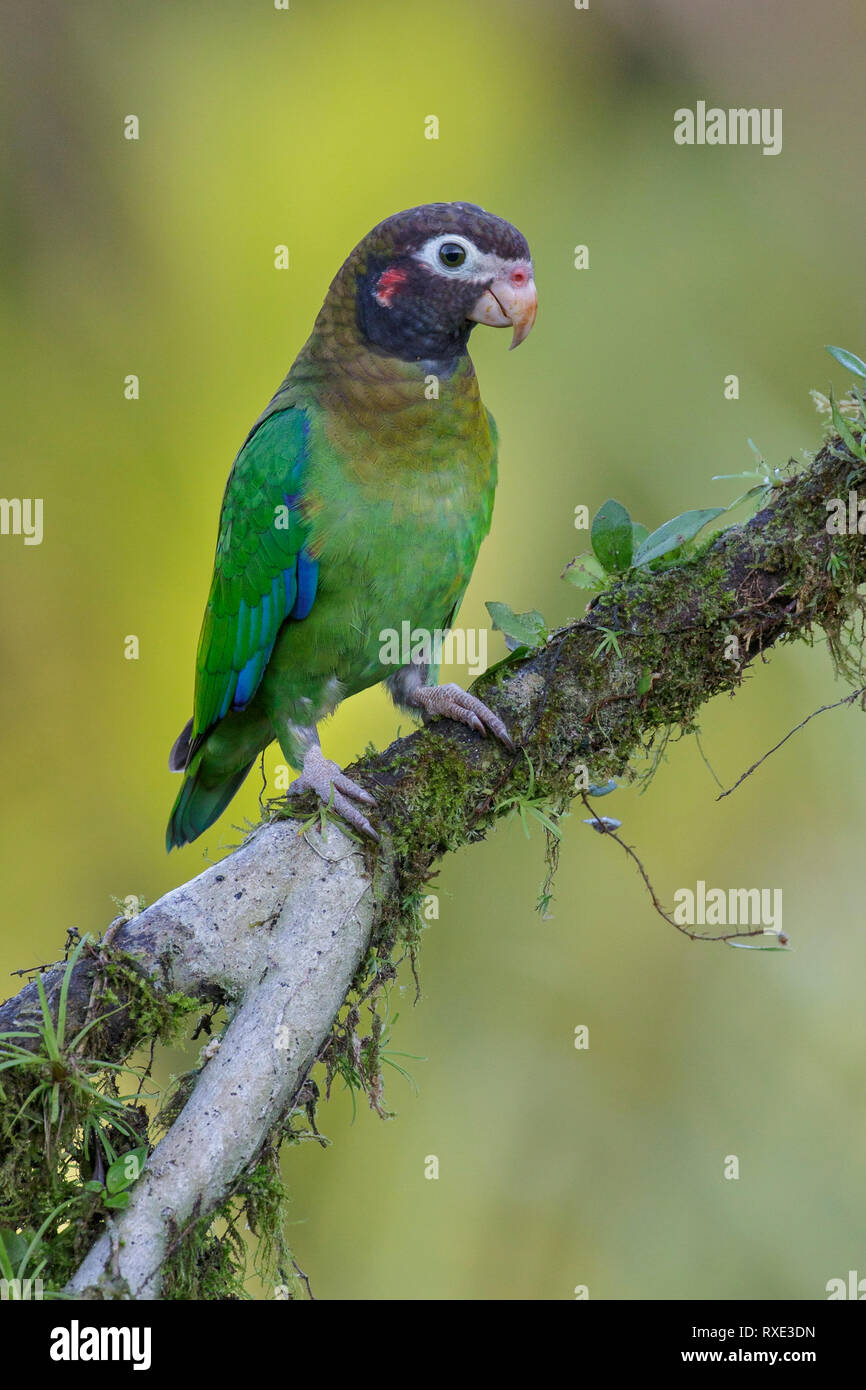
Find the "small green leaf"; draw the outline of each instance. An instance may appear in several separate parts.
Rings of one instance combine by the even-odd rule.
[[[748,445],[759,461],[765,473],[769,471],[769,467],[762,452],[750,437],[747,440]]]
[[[866,364],[859,357],[844,349],[829,345],[825,345],[828,352],[837,362],[855,375],[866,380]]]
[[[614,629],[606,628],[598,628],[603,635],[599,643],[593,653],[594,658],[606,658],[611,652],[615,652],[617,657],[622,659],[622,652],[619,644],[618,635]]]
[[[520,614],[515,614],[508,604],[488,601],[486,604],[494,629],[502,631],[505,637],[517,645],[533,649],[543,645],[547,639],[547,630],[543,616],[536,609]]]
[[[772,484],[769,480],[757,484],[749,489],[729,504],[725,510],[730,511],[747,499],[758,496],[762,494],[768,494],[772,489]]]
[[[129,1205],[130,1199],[130,1193],[123,1191],[106,1197],[104,1205],[109,1208],[114,1209],[124,1209]]]
[[[648,528],[640,523],[632,522],[632,556],[636,553],[639,548],[647,538],[649,534]]]
[[[592,522],[590,537],[593,551],[605,570],[611,573],[619,573],[629,568],[632,560],[632,523],[628,511],[615,499],[608,499],[598,511]]]
[[[84,1190],[89,1192],[102,1193],[104,1190],[104,1184],[94,1179],[84,1183]]]
[[[8,1228],[0,1231],[0,1242],[3,1246],[10,1265],[18,1268],[28,1249],[30,1239],[26,1233],[18,1233]],[[13,1277],[11,1273],[6,1277]]]
[[[637,693],[641,695],[647,694],[651,687],[652,681],[652,673],[649,668],[644,668],[637,684]]]
[[[485,672],[485,677],[490,677],[498,671],[510,668],[512,664],[532,654],[533,649],[525,646],[518,646],[508,651],[505,657],[491,666],[488,666]]]
[[[603,587],[607,583],[608,575],[602,564],[591,553],[585,553],[572,560],[565,568],[561,577],[578,588],[597,589]]]
[[[109,1167],[106,1175],[105,1186],[112,1195],[118,1193],[136,1181],[143,1167],[147,1157],[147,1150],[144,1146],[119,1156]]]
[[[711,481],[732,480],[758,478],[765,478],[767,474],[754,470],[748,470],[735,473],[711,476]]]
[[[562,831],[553,820],[536,807],[530,807],[530,812],[542,825],[551,834],[559,841],[562,837]]]
[[[634,566],[645,565],[678,548],[694,537],[706,525],[724,512],[725,508],[708,508],[688,511],[670,520],[649,535],[639,548],[634,557]]]
[[[837,431],[851,452],[862,461],[866,463],[866,450],[862,444],[857,442],[848,424],[841,413],[831,391],[830,399],[833,423]]]

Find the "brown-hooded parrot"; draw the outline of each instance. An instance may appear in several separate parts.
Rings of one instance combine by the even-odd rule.
[[[383,636],[405,623],[434,635],[451,627],[491,521],[496,475],[496,427],[482,400],[467,346],[473,325],[513,326],[512,347],[524,340],[535,320],[537,301],[529,246],[516,227],[470,203],[439,203],[402,211],[377,225],[350,254],[333,281],[305,346],[238,453],[225,489],[211,586],[198,647],[193,715],[170,751],[170,768],[184,775],[167,830],[167,848],[191,842],[215,821],[241,785],[260,752],[276,738],[289,765],[303,771],[290,790],[312,790],[351,825],[376,838],[366,814],[375,799],[321,752],[317,726],[346,697],[384,680],[396,704],[426,718],[447,716],[511,745],[504,724],[480,701],[454,684],[439,686],[433,662],[414,660],[398,668],[383,661]]]

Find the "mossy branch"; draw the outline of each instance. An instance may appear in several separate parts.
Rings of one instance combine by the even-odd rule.
[[[288,1117],[315,1093],[307,1079],[316,1060],[352,1066],[378,1106],[381,1094],[375,1045],[365,1053],[357,1036],[359,1001],[392,972],[391,953],[399,939],[414,947],[417,904],[434,865],[445,854],[484,836],[497,820],[528,800],[554,818],[572,801],[579,767],[596,783],[624,774],[656,736],[673,726],[689,732],[703,703],[740,685],[748,665],[778,642],[808,639],[821,628],[837,666],[851,674],[859,661],[859,641],[846,643],[846,628],[862,611],[857,588],[866,581],[866,549],[860,534],[828,534],[827,502],[864,486],[866,466],[835,436],[808,468],[777,484],[763,509],[744,525],[731,527],[682,564],[632,572],[592,602],[584,619],[553,633],[539,651],[499,665],[473,689],[504,719],[519,750],[516,754],[446,721],[363,757],[349,772],[377,796],[380,846],[360,845],[332,821],[322,829],[283,819],[282,807],[233,854],[129,921],[113,922],[109,940],[83,954],[69,983],[65,1012],[73,1033],[108,1002],[116,1010],[93,1031],[100,1057],[119,1059],[169,1025],[174,997],[225,1004],[231,1022],[204,1065],[185,1108],[152,1154],[126,1210],[111,1219],[68,1287],[73,1296],[158,1298],[166,1262],[186,1231],[215,1212],[249,1174]],[[33,982],[0,1009],[0,1031],[30,1029],[40,1019],[37,988]],[[42,976],[50,1007],[56,1010],[63,971],[58,965]],[[340,1012],[352,989],[356,1002]]]

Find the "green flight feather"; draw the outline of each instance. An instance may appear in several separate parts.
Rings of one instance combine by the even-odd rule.
[[[298,595],[298,565],[308,529],[297,506],[306,462],[307,418],[302,410],[287,410],[269,417],[251,436],[236,460],[225,491],[212,583],[198,648],[197,676],[192,735],[193,752],[210,729],[233,708],[244,708],[255,695],[281,625],[294,609]]]

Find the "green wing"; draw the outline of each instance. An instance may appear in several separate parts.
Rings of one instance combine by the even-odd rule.
[[[242,709],[254,698],[284,620],[305,618],[313,605],[317,581],[317,565],[304,548],[308,528],[300,509],[308,452],[309,421],[303,409],[290,409],[268,416],[252,433],[235,461],[224,495],[212,583],[198,647],[192,739],[193,751],[210,728],[233,709]]]

